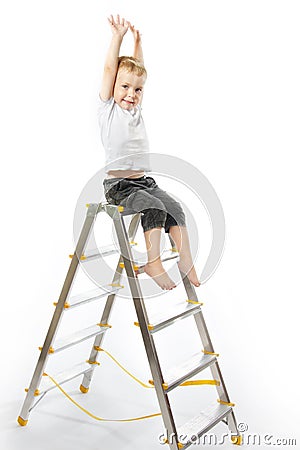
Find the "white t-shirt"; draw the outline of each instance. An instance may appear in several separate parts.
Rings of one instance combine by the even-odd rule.
[[[149,145],[143,119],[141,113],[141,109],[140,105],[129,111],[121,108],[112,98],[107,101],[103,101],[99,96],[99,102],[98,116],[101,133],[102,144],[105,150],[105,155],[106,173],[110,170],[139,170],[150,171],[149,154]]]

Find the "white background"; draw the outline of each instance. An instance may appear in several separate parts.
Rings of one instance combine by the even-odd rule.
[[[221,354],[220,363],[232,401],[236,402],[236,419],[249,425],[248,433],[268,434],[278,438],[297,438],[299,389],[297,373],[299,304],[299,162],[299,41],[299,2],[284,0],[152,2],[106,0],[12,1],[0,3],[1,73],[0,94],[1,134],[1,283],[2,303],[1,326],[1,440],[6,450],[39,449],[76,450],[161,448],[157,438],[163,427],[160,418],[129,424],[101,424],[86,417],[57,392],[52,392],[32,414],[27,428],[21,428],[15,423],[38,355],[37,346],[42,344],[69,262],[68,255],[73,249],[72,222],[77,199],[84,185],[104,164],[96,114],[102,66],[110,36],[106,18],[111,13],[121,13],[141,30],[148,76],[143,107],[152,151],[177,156],[196,166],[212,183],[222,203],[226,217],[227,235],[225,253],[217,272],[199,291],[200,298],[205,301],[204,311],[215,347]],[[130,417],[158,411],[155,394],[144,391],[104,358],[88,396],[78,394],[77,380],[72,391],[78,401],[102,417]],[[104,345],[145,382],[149,377],[140,336],[131,326],[134,315],[130,302],[119,302],[113,313],[113,327]],[[191,411],[205,409],[201,402],[212,388],[186,388],[175,401],[180,423],[189,419]],[[164,345],[183,348],[187,331],[183,322],[167,334]],[[126,36],[122,53],[131,53],[131,36]],[[195,265],[200,273],[203,267],[201,257]],[[218,434],[227,431],[221,423],[217,428]]]

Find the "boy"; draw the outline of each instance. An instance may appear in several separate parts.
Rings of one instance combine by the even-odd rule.
[[[193,285],[201,286],[193,264],[185,221],[185,216],[180,204],[164,191],[159,188],[152,177],[145,176],[145,171],[150,171],[148,156],[148,142],[140,107],[147,74],[144,64],[140,33],[127,21],[118,16],[108,18],[112,33],[112,38],[106,59],[100,93],[99,119],[102,141],[106,154],[107,178],[103,181],[107,202],[114,204],[119,204],[142,213],[141,223],[143,227],[148,259],[144,270],[162,289],[169,290],[176,286],[163,267],[160,256],[160,241],[162,228],[169,233],[175,243],[180,256],[179,269],[188,276]],[[134,48],[133,57],[118,57],[123,38],[129,28],[134,36]]]

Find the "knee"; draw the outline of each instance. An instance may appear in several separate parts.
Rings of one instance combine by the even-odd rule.
[[[149,230],[150,229],[156,228],[165,227],[165,225],[167,217],[167,212],[161,209],[151,208],[150,208],[143,211],[143,216],[142,214],[141,222],[144,232]]]
[[[167,212],[166,209],[161,200],[152,196],[144,190],[140,190],[133,193],[127,198],[126,202],[126,206],[131,209],[135,210],[138,212],[143,212],[147,210],[157,210],[165,213],[166,216]]]
[[[185,214],[181,205],[179,202],[174,202],[174,203],[168,212],[165,227],[165,231],[168,233],[171,226],[185,226],[186,224]]]
[[[180,203],[176,201],[174,201],[174,202],[168,210],[167,212],[177,223],[178,221],[178,225],[184,225],[185,223],[185,214],[183,209]]]

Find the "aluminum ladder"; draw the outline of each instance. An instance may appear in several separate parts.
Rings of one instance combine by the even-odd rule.
[[[121,287],[120,282],[123,270],[126,272],[138,322],[141,332],[153,379],[155,389],[166,432],[166,442],[172,450],[185,449],[194,443],[191,439],[184,442],[180,441],[181,436],[195,436],[199,438],[220,422],[225,422],[230,432],[232,443],[240,445],[243,439],[239,431],[233,410],[234,404],[230,402],[218,362],[204,319],[194,287],[186,276],[180,272],[188,300],[182,304],[182,308],[170,317],[165,317],[158,322],[150,324],[137,274],[143,272],[143,266],[137,268],[133,260],[131,248],[140,222],[141,214],[116,206],[105,203],[93,203],[88,205],[86,216],[59,298],[43,345],[40,349],[40,354],[17,422],[24,427],[27,423],[30,412],[48,392],[55,387],[50,383],[43,388],[42,377],[50,354],[61,351],[87,339],[94,338],[93,344],[88,361],[80,364],[58,376],[57,381],[61,384],[83,375],[80,387],[81,393],[87,393],[95,369],[100,347],[106,332],[109,328],[108,324],[115,298]],[[80,263],[86,260],[118,252],[118,250],[108,249],[100,254],[96,252],[84,253],[85,248],[98,213],[106,212],[113,221],[120,249],[119,259],[111,284],[105,287],[109,292],[97,289],[69,298],[70,291]],[[176,367],[175,374],[169,376],[162,373],[153,335],[178,320],[193,315],[202,343],[203,349],[188,361]],[[176,426],[168,396],[171,391],[187,380],[209,367],[216,384],[218,399],[214,405],[182,426]],[[107,298],[100,322],[62,339],[55,339],[62,315],[70,309],[107,296]],[[124,220],[124,216],[133,215],[127,231]],[[174,252],[161,260],[178,258],[178,253]]]

